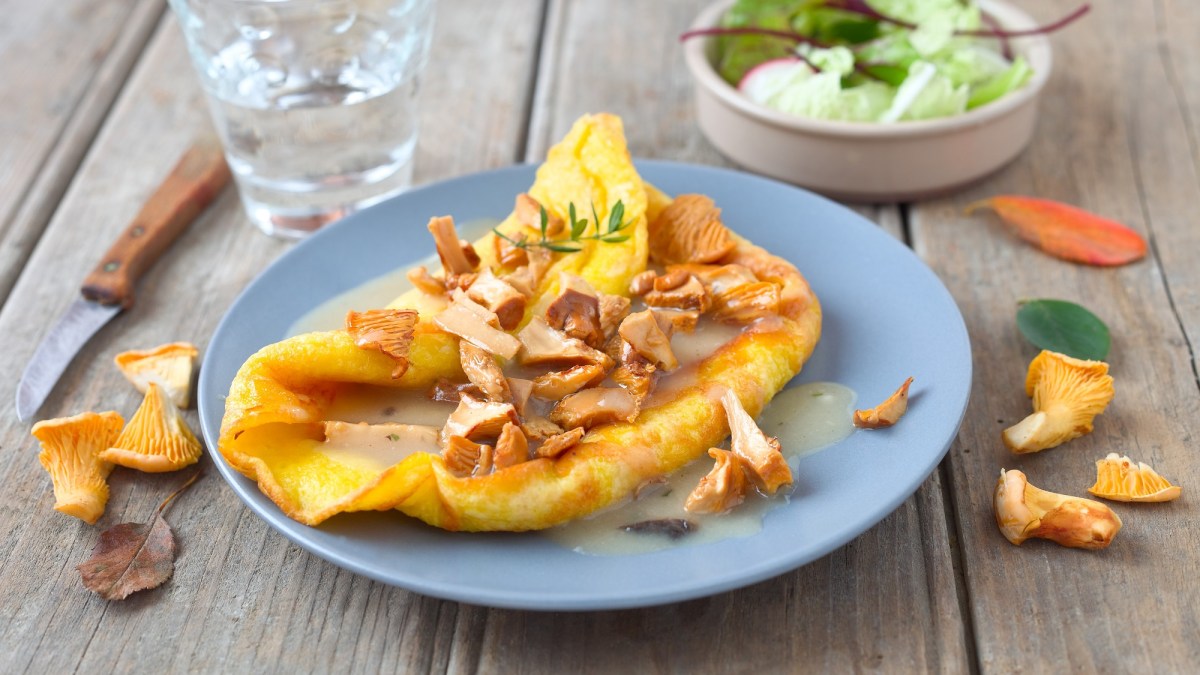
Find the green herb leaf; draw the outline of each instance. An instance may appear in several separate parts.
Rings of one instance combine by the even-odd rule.
[[[565,243],[549,242],[543,242],[539,245],[554,252],[571,253],[582,251],[582,247]]]
[[[600,226],[601,228],[600,220],[594,202],[591,203],[591,208],[593,216],[593,221],[596,227],[596,237],[600,236]]]
[[[630,239],[630,235],[606,235],[600,239],[606,243],[620,243],[626,241]]]
[[[569,215],[571,227],[571,235],[570,236],[571,240],[578,240],[585,230],[588,221],[586,219],[578,220],[574,203],[573,202],[569,204]]]
[[[1076,358],[1101,361],[1107,358],[1112,343],[1108,327],[1096,316],[1084,307],[1068,301],[1051,299],[1035,299],[1021,302],[1017,315],[1017,326],[1024,337],[1037,347],[1065,354]]]
[[[610,212],[608,227],[608,233],[612,233],[617,231],[623,227],[624,206],[622,201],[618,200]]]
[[[386,436],[387,439],[394,442],[399,440],[400,438],[398,434],[392,433]]]
[[[540,206],[540,225],[541,239],[543,240],[547,239],[548,218],[548,214],[544,206]]]

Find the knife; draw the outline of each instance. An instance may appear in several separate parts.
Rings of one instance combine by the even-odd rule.
[[[216,138],[205,137],[194,142],[85,280],[81,289],[82,296],[74,301],[42,340],[22,375],[16,393],[16,411],[19,420],[26,421],[36,413],[76,354],[99,329],[120,312],[132,306],[134,299],[133,286],[147,270],[209,204],[213,201],[230,179],[230,171]]]

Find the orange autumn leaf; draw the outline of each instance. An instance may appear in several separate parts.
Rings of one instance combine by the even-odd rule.
[[[1147,249],[1146,241],[1135,231],[1119,223],[1066,204],[1049,200],[1010,195],[1000,195],[971,204],[965,209],[968,215],[981,208],[987,208],[996,212],[1015,234],[1049,254],[1069,261],[1098,266],[1111,266],[1127,264],[1145,256]]]

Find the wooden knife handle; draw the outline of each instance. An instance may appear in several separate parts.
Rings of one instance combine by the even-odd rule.
[[[230,172],[220,145],[215,138],[205,138],[194,143],[179,160],[168,177],[164,180],[85,280],[81,290],[84,297],[104,305],[120,305],[127,308],[133,304],[135,284],[145,272],[209,204],[213,201],[230,179]]]

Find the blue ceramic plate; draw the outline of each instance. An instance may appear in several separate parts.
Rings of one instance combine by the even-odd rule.
[[[907,248],[852,211],[801,189],[747,174],[716,168],[643,160],[637,164],[643,177],[668,193],[705,193],[717,201],[730,228],[796,264],[812,285],[824,308],[824,331],[817,349],[797,381],[832,381],[851,387],[870,405],[883,400],[907,375],[915,376],[910,408],[902,423],[884,432],[859,432],[822,451],[799,459],[796,493],[791,502],[767,513],[761,533],[746,537],[629,556],[594,556],[573,552],[535,534],[443,532],[394,512],[342,514],[315,528],[290,520],[251,482],[230,468],[215,451],[225,395],[240,364],[260,347],[282,339],[295,321],[323,301],[433,252],[425,225],[430,216],[448,214],[460,222],[507,215],[515,195],[533,183],[535,166],[521,166],[467,176],[417,189],[346,218],[296,246],[262,273],[233,304],[211,340],[199,380],[199,410],[205,438],[222,475],[242,501],[289,540],[332,563],[377,580],[441,598],[500,607],[547,610],[590,610],[644,606],[680,601],[740,587],[792,570],[833,551],[879,522],[912,494],[938,464],[955,436],[967,404],[971,375],[970,346],[961,314],[940,280]]]

